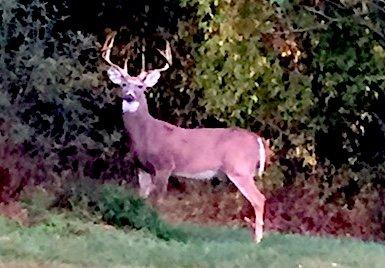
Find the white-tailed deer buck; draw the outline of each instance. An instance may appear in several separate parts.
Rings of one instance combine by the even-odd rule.
[[[131,139],[132,152],[141,165],[138,173],[141,195],[146,197],[152,192],[166,193],[169,176],[177,176],[196,179],[209,179],[216,175],[225,174],[229,178],[252,205],[255,212],[255,224],[247,218],[244,219],[253,227],[254,238],[257,243],[262,239],[263,231],[263,220],[265,197],[257,188],[254,181],[256,171],[260,177],[264,170],[267,159],[267,153],[268,149],[262,138],[255,134],[242,129],[230,128],[211,128],[185,129],[154,118],[149,114],[145,93],[146,89],[155,85],[160,77],[160,72],[168,69],[172,63],[172,57],[169,43],[167,42],[165,51],[157,50],[166,58],[167,62],[163,68],[146,71],[144,70],[137,76],[130,76],[127,71],[127,58],[122,68],[111,62],[110,55],[116,33],[115,31],[108,36],[102,49],[102,56],[110,66],[108,73],[110,80],[121,87],[123,100],[122,108],[124,123]]]

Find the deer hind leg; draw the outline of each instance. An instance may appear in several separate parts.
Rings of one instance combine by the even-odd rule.
[[[255,224],[251,223],[251,225],[254,229],[254,239],[257,244],[261,241],[263,234],[263,227],[264,223],[263,219],[265,200],[266,200],[264,196],[257,188],[254,181],[253,176],[249,175],[248,176],[234,175],[228,175],[229,179],[233,182],[240,191],[251,204],[253,206],[255,214]],[[245,220],[250,223],[248,219]]]
[[[153,184],[151,175],[150,174],[143,171],[144,170],[139,170],[138,176],[139,180],[139,184],[140,188],[139,191],[139,195],[143,198],[147,198],[155,188],[154,184]]]

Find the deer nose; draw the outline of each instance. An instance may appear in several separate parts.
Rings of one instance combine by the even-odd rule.
[[[135,100],[135,97],[131,94],[129,94],[122,99],[126,100],[127,102],[131,102]]]

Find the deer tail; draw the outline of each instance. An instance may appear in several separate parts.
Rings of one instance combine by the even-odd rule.
[[[263,143],[262,139],[259,135],[257,138],[258,146],[259,163],[258,172],[258,176],[261,177],[265,169],[266,161],[266,152],[265,147]]]

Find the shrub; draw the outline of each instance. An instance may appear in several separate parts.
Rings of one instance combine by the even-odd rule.
[[[146,229],[160,238],[167,240],[174,239],[184,241],[185,239],[184,233],[178,229],[170,226],[160,219],[156,211],[151,207],[131,189],[126,186],[120,186],[113,184],[101,184],[91,180],[83,179],[77,181],[67,182],[63,190],[59,190],[59,194],[54,205],[57,207],[68,208],[77,215],[89,220],[98,221],[103,221],[115,226],[120,227],[139,229]]]
[[[12,192],[17,192],[26,184],[50,180],[71,175],[108,179],[115,178],[126,179],[130,171],[127,151],[124,147],[125,139],[116,96],[100,75],[103,70],[98,68],[98,44],[93,36],[71,31],[59,32],[63,14],[59,13],[53,6],[36,0],[23,4],[15,0],[5,2],[3,14],[3,26],[0,31],[1,53],[0,58],[1,78],[2,84],[0,94],[0,155],[1,166],[10,177],[8,186],[3,186],[3,190],[8,192],[2,199],[13,196]],[[118,120],[110,120],[111,117]]]
[[[137,229],[146,228],[160,238],[167,240],[173,239],[184,240],[183,232],[179,231],[178,229],[169,227],[165,222],[161,220],[155,210],[149,207],[144,201],[144,200],[136,196],[133,192],[123,188],[110,185],[106,185],[101,190],[101,194],[99,208],[104,220],[120,227],[125,226],[129,226]]]
[[[351,181],[346,180],[347,174],[351,172],[346,167],[335,174],[333,183],[329,183],[318,179],[314,177],[306,181],[297,181],[293,185],[287,186],[277,190],[270,194],[267,200],[266,211],[265,215],[266,221],[266,228],[277,231],[317,235],[327,235],[350,236],[368,240],[382,241],[385,237],[383,208],[385,204],[384,194],[384,190],[376,185],[367,184],[360,186],[352,187]]]
[[[186,40],[198,40],[194,55],[196,66],[192,86],[196,92],[204,92],[201,102],[203,118],[214,118],[226,125],[237,125],[261,132],[266,136],[271,136],[280,161],[280,171],[274,170],[275,174],[280,173],[289,181],[298,172],[310,176],[316,169],[317,162],[326,165],[330,163],[337,167],[348,164],[357,172],[368,164],[375,166],[384,160],[384,119],[381,104],[384,97],[384,71],[382,59],[384,55],[384,20],[379,17],[380,8],[375,5],[360,5],[354,2],[344,3],[331,2],[314,4],[301,1],[277,1],[272,5],[265,1],[228,1],[198,0],[194,1],[181,1],[182,5],[195,6],[198,31],[181,30],[181,35],[186,36]]]
[[[384,97],[384,70],[383,66],[384,50],[384,28],[385,22],[379,14],[380,8],[374,4],[332,1],[322,5],[307,5],[298,0],[291,3],[285,3],[282,8],[290,23],[305,31],[299,34],[302,43],[307,43],[303,48],[303,53],[307,58],[309,71],[312,75],[312,90],[315,100],[311,115],[319,124],[320,128],[316,136],[317,153],[320,158],[328,158],[333,164],[338,166],[346,164],[360,168],[360,161],[368,162],[373,166],[383,161],[384,155],[383,139],[384,135],[383,124],[384,117],[380,105]]]

